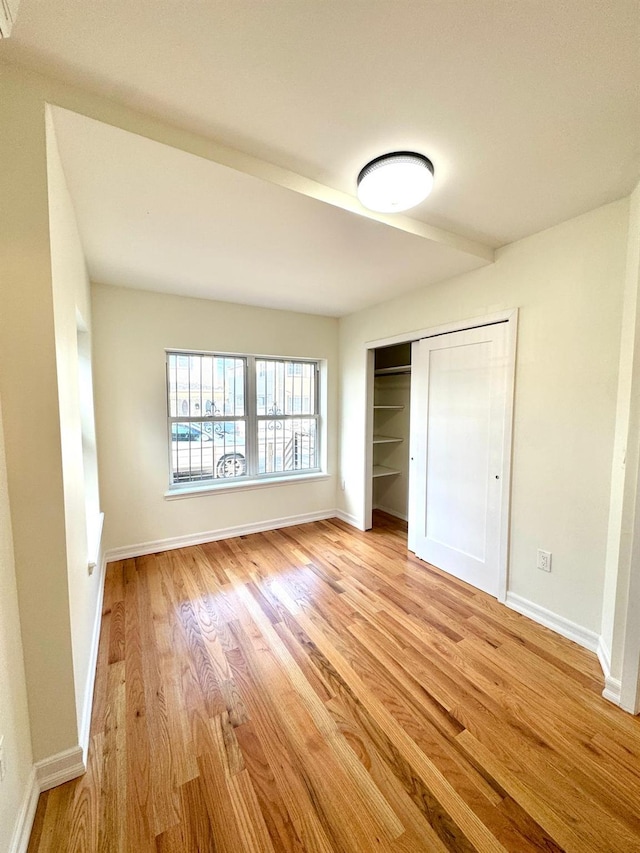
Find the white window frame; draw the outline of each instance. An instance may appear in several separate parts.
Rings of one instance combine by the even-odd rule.
[[[165,349],[165,356],[169,486],[164,497],[178,497],[221,490],[253,487],[259,485],[290,483],[307,479],[319,479],[327,476],[322,466],[326,456],[323,446],[325,415],[322,408],[326,401],[323,387],[325,380],[322,360],[305,357],[296,357],[179,349]],[[169,356],[236,358],[244,361],[244,392],[245,412],[243,416],[225,415],[208,415],[203,412],[196,416],[170,415],[170,389]],[[237,421],[245,423],[245,456],[247,467],[245,475],[234,477],[214,477],[203,479],[173,482],[172,440],[172,427],[174,423],[230,422]],[[312,365],[314,369],[314,414],[274,414],[257,415],[256,364],[258,360],[285,364],[285,376],[289,376],[286,365],[304,363]],[[302,419],[315,420],[315,467],[286,471],[258,473],[258,425],[260,421],[296,421]]]

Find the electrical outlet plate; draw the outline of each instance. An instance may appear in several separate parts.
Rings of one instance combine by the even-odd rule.
[[[552,557],[552,553],[544,550],[538,549],[537,554],[537,569],[547,572],[551,572],[551,565]]]

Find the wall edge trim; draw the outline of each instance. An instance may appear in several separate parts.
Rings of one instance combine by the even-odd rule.
[[[107,562],[106,557],[106,552],[102,551],[99,563],[100,567],[98,585],[99,585],[89,659],[89,665],[85,690],[79,736],[79,742],[83,752],[83,760],[86,766],[88,760],[88,751],[90,739],[90,728],[93,706],[93,702],[102,619],[102,615]]]
[[[605,675],[605,687],[602,692],[602,697],[621,708],[621,680]]]
[[[603,638],[600,636],[596,652],[604,675],[605,685],[602,694],[603,697],[614,704],[620,706],[621,702],[621,679],[612,676],[611,669],[611,652]]]

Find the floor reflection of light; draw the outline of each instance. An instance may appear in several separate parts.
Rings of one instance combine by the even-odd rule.
[[[290,595],[282,581],[277,578],[271,578],[268,583],[268,586],[272,594],[276,596],[289,611],[290,613],[294,615],[300,612],[300,608],[297,602]]]

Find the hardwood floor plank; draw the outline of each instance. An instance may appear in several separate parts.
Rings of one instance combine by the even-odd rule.
[[[240,849],[257,853],[274,853],[274,848],[251,780],[248,771],[244,770],[226,780],[239,831],[237,836]]]
[[[423,849],[437,853],[451,849],[445,845],[431,825],[423,812],[413,800],[410,794],[363,729],[359,719],[347,702],[337,697],[327,701],[327,706],[352,750],[371,775],[375,783],[403,825],[404,831],[392,844],[392,849],[400,851],[415,851]]]
[[[38,841],[37,853],[59,853],[67,847],[69,836],[70,815],[76,782],[74,781],[51,789],[48,793],[44,818],[42,823],[40,837]]]
[[[236,735],[254,791],[274,849],[292,853],[304,850],[277,786],[275,777],[251,723],[247,722],[236,729]]]
[[[101,804],[100,794],[102,787],[103,764],[101,760],[104,750],[104,733],[98,733],[92,739],[89,750],[87,773],[76,782],[73,793],[73,797],[69,815],[69,833],[68,850],[72,853],[83,853],[88,850],[98,850]]]
[[[224,776],[228,795],[237,828],[234,843],[240,849],[256,853],[273,851],[273,846],[249,776],[246,770],[243,755],[227,715],[213,719],[211,726],[212,734],[218,759],[224,768]]]
[[[114,603],[111,608],[110,632],[109,639],[108,660],[109,664],[124,660],[125,648],[125,630],[124,621],[125,609],[124,600],[119,600]]]
[[[130,559],[122,561],[116,561],[109,564],[105,583],[104,604],[104,608],[110,608],[118,601],[124,600],[125,594],[125,580],[127,571],[131,569],[134,565],[134,561]]]
[[[40,796],[28,853],[446,853],[561,853],[636,853],[640,848],[640,722],[601,699],[602,679],[595,656],[499,604],[496,600],[416,558],[406,550],[406,524],[378,513],[375,529],[364,533],[334,519],[111,563],[107,570],[87,775]]]
[[[212,829],[206,806],[206,800],[202,780],[199,776],[181,786],[180,790],[183,820],[181,825],[183,830],[184,846],[180,849],[188,853],[216,853],[216,847]]]
[[[241,848],[240,843],[240,829],[237,824],[234,811],[226,781],[224,763],[214,733],[210,729],[209,736],[209,747],[202,751],[198,759],[203,796],[206,806],[206,812],[212,828],[212,834],[216,848],[221,853],[232,853]]]
[[[147,713],[144,683],[144,670],[138,580],[135,561],[128,561],[125,573],[125,682],[126,730],[125,751],[126,761],[127,795],[125,812],[127,845],[143,853],[155,849],[153,826],[153,803],[151,799],[151,754],[147,721]],[[118,819],[124,819],[121,814]]]
[[[329,686],[324,680],[320,671],[315,668],[312,661],[308,658],[303,647],[297,638],[298,630],[295,637],[288,623],[278,623],[274,628],[276,632],[302,672],[304,677],[322,702],[332,698],[333,694]]]
[[[182,689],[182,670],[189,667],[184,648],[176,643],[176,634],[179,635],[172,617],[175,610],[175,603],[161,570],[148,573],[148,580],[155,639],[158,653],[157,660],[160,675],[166,697],[166,721],[173,763],[172,767],[175,785],[181,789],[185,784],[198,776],[197,756],[191,734],[190,717],[185,706],[185,696]]]
[[[102,760],[102,787],[101,796],[102,810],[98,836],[98,850],[102,853],[127,853],[127,790],[128,784],[126,738],[127,733],[125,671],[125,661],[108,666],[108,701],[105,714]]]
[[[138,578],[140,637],[145,653],[143,657],[143,675],[146,713],[150,755],[150,764],[153,769],[151,776],[151,796],[154,836],[180,822],[178,786],[174,766],[172,745],[169,734],[166,688],[160,673],[158,642],[153,620],[154,606],[151,597],[148,576],[150,568],[153,564],[153,557],[144,557],[136,560]],[[155,601],[156,613],[160,604]]]
[[[229,583],[226,573],[221,563],[221,557],[219,543],[212,542],[210,543],[204,543],[196,547],[196,553],[203,558],[200,562],[207,570],[216,584],[222,586]]]
[[[175,585],[179,595],[179,618],[188,650],[189,658],[193,664],[195,676],[197,680],[208,717],[212,718],[225,710],[225,703],[220,688],[215,666],[211,657],[205,640],[202,635],[194,606],[191,601],[181,573],[181,568],[179,555],[173,554],[172,561],[174,568]]]

